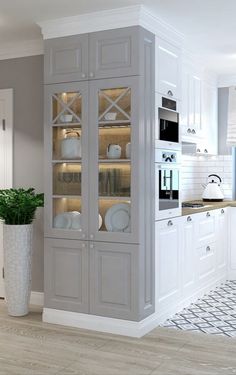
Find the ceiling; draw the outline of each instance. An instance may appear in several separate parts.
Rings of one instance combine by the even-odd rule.
[[[107,9],[109,9],[138,4],[143,4],[156,15],[171,25],[184,34],[187,46],[194,53],[202,57],[209,68],[220,74],[236,74],[236,24],[235,20],[236,8],[236,0],[144,0],[140,1],[136,0],[26,0],[0,0],[0,49],[2,44],[41,38],[40,29],[36,22]]]

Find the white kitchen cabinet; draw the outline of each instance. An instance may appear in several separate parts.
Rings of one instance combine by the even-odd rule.
[[[172,304],[179,300],[181,295],[181,275],[180,266],[181,238],[181,223],[179,218],[169,220],[165,220],[156,222],[155,232],[156,232],[156,272],[156,302],[159,310],[165,310]]]
[[[181,257],[182,259],[181,264],[184,271],[185,272],[181,272],[182,286],[182,292],[184,297],[188,297],[192,293],[193,293],[196,288],[196,254],[195,250],[196,220],[196,215],[192,215],[190,216],[185,216],[181,218],[180,223],[182,230],[182,250]]]
[[[175,99],[181,99],[181,89],[180,85],[181,79],[181,50],[175,46],[159,38],[156,38],[156,91],[168,97],[172,97]]]
[[[216,265],[216,244],[217,243],[213,242],[201,247],[197,249],[197,271],[198,269],[197,276],[197,281],[199,286],[202,287],[206,287],[209,282],[215,277]]]
[[[228,256],[228,247],[229,243],[228,238],[229,229],[228,212],[229,214],[228,208],[222,208],[224,209],[217,210],[217,226],[218,224],[217,233],[217,256],[216,260],[217,270],[219,277],[226,277],[227,270]]]
[[[188,65],[183,65],[182,80],[182,103],[180,120],[180,124],[182,131],[182,140],[188,142],[194,142],[202,136],[202,126],[201,117],[202,113],[201,108],[201,85],[202,83],[200,79]]]
[[[231,279],[236,278],[236,231],[235,227],[236,219],[236,207],[232,207],[230,208],[229,227],[229,268],[228,266],[229,278]]]
[[[211,84],[206,81],[202,81],[202,85],[201,92],[202,92],[201,99],[202,102],[201,107],[202,108],[201,113],[201,126],[203,134],[202,139],[198,143],[198,152],[202,154],[217,154],[218,150],[218,91],[217,87]]]

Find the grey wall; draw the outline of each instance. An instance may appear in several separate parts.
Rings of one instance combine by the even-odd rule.
[[[227,129],[228,109],[228,101],[229,89],[230,88],[227,87],[223,88],[219,88],[218,91],[218,140],[219,154],[222,155],[226,155],[231,154],[231,147],[226,146]]]
[[[43,56],[40,55],[0,61],[0,89],[13,88],[14,92],[14,187],[35,187],[38,192],[43,192]],[[37,213],[37,217],[34,224],[34,245],[32,290],[37,291],[43,291],[43,231],[42,208]]]

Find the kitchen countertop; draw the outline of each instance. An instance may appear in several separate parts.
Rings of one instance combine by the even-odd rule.
[[[191,215],[197,213],[205,212],[217,209],[228,207],[236,207],[236,201],[229,200],[225,200],[221,202],[204,202],[201,200],[196,200],[192,201],[187,201],[183,203],[200,203],[204,205],[204,207],[197,208],[193,208],[187,207],[182,208],[182,216]]]

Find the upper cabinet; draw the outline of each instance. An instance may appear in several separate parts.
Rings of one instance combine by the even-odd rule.
[[[156,38],[156,91],[168,97],[172,97],[176,99],[181,99],[181,89],[180,85],[181,79],[181,51],[180,49],[161,39]]]
[[[142,56],[144,52],[140,43],[139,43],[141,35],[145,30],[138,26],[103,31],[94,33],[78,35],[60,38],[50,39],[45,41],[45,65],[44,71],[45,83],[57,83],[106,78],[120,77],[136,75],[140,74]]]

